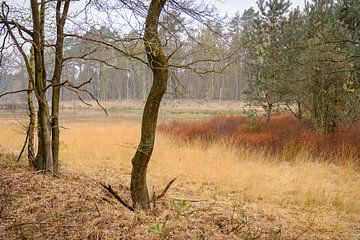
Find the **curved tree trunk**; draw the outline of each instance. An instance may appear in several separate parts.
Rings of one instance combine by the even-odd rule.
[[[155,138],[155,133],[159,109],[162,98],[166,90],[168,77],[168,60],[161,45],[161,44],[158,32],[158,23],[161,12],[167,0],[152,0],[149,7],[146,22],[144,37],[144,43],[150,68],[151,68],[153,75],[153,83],[148,97],[146,101],[142,120],[141,139],[137,150],[132,160],[131,191],[131,195],[133,202],[134,208],[149,209],[150,207],[150,200],[146,180],[147,167],[153,150]]]

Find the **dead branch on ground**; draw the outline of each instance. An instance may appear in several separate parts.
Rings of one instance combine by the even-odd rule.
[[[159,195],[154,198],[153,197],[153,201],[154,201],[158,200],[164,196],[174,182],[177,178],[176,176],[175,178],[174,178],[170,181]]]
[[[111,185],[108,184],[107,187],[105,184],[101,183],[100,184],[100,185],[112,194],[119,202],[129,210],[134,212],[135,210],[134,208],[127,203],[112,189]]]

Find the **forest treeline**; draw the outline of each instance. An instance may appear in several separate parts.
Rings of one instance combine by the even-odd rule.
[[[343,116],[354,117],[358,114],[360,50],[359,41],[360,31],[359,2],[355,0],[318,0],[311,2],[307,2],[303,10],[296,8],[290,11],[290,3],[286,1],[258,1],[256,8],[251,8],[220,21],[207,23],[210,27],[194,26],[190,37],[181,26],[186,19],[174,12],[162,18],[172,30],[172,37],[164,30],[159,33],[166,42],[165,50],[169,51],[180,42],[184,46],[175,53],[172,60],[173,64],[185,64],[195,59],[211,59],[223,56],[224,61],[204,62],[197,65],[197,71],[190,67],[172,70],[169,79],[166,98],[173,98],[233,100],[246,99],[265,107],[269,118],[274,107],[280,103],[284,104],[300,118],[305,114],[318,119],[316,125],[322,129],[331,129]],[[145,99],[152,84],[152,78],[149,69],[141,63],[118,53],[112,48],[99,49],[96,44],[77,37],[67,37],[64,42],[64,58],[72,58],[63,65],[62,78],[77,84],[93,79],[87,88],[99,100]],[[3,60],[6,67],[1,68],[0,92],[21,89],[27,86],[27,77],[24,62],[14,53]],[[116,39],[118,35],[110,26],[92,26],[81,34],[85,38],[107,40]],[[126,47],[145,61],[146,57],[142,46],[129,41]],[[61,101],[77,100],[77,94],[64,88],[61,92]],[[51,72],[55,52],[49,51],[46,58],[47,72]],[[217,71],[206,73],[202,68],[205,63]],[[1,99],[13,101],[19,98],[18,94]],[[139,33],[131,30],[128,36],[139,37]],[[90,97],[83,93],[85,99]],[[121,42],[119,48],[125,43]]]

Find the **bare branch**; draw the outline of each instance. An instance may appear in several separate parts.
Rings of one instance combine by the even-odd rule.
[[[83,36],[82,36],[75,34],[65,34],[66,37],[74,37],[85,41],[90,42],[96,43],[110,48],[113,49],[127,57],[137,60],[146,65],[148,65],[148,63],[141,58],[127,52],[126,49],[121,49],[114,44],[117,42],[107,42],[103,40],[90,38]]]
[[[23,90],[11,91],[0,94],[0,98],[7,95],[19,93],[32,91],[34,89],[21,89]]]

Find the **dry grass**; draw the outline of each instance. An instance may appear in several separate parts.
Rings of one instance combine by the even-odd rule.
[[[248,213],[262,215],[260,223],[280,226],[283,230],[283,236],[294,236],[305,228],[315,215],[316,223],[305,239],[328,239],[355,239],[360,236],[359,222],[360,202],[360,175],[355,166],[345,159],[341,165],[330,163],[313,161],[306,153],[300,154],[290,163],[277,161],[276,157],[271,157],[259,151],[251,151],[240,148],[236,148],[220,143],[205,144],[200,142],[181,143],[165,135],[157,135],[155,151],[149,169],[149,186],[158,191],[174,176],[179,176],[178,180],[170,192],[170,196],[181,198],[194,198],[213,199],[227,204],[220,204],[223,209],[221,211],[215,208],[214,212],[223,211],[223,215],[231,216],[231,211],[233,205],[239,206]],[[62,130],[61,160],[62,170],[84,174],[94,180],[109,182],[116,186],[128,186],[132,157],[139,139],[140,125],[138,121],[133,122],[125,121],[115,121],[109,120],[98,122],[65,120],[64,126],[68,128]],[[18,151],[23,141],[23,137],[18,130],[16,122],[7,120],[0,123],[0,145],[2,150]],[[149,225],[164,221],[166,216],[158,217],[146,220],[142,228],[145,232]],[[221,239],[225,236],[220,235],[213,239]]]
[[[357,167],[353,165],[351,159],[343,161],[342,165],[314,161],[305,153],[296,155],[291,163],[277,161],[276,156],[269,156],[259,151],[252,151],[241,148],[236,148],[220,143],[205,144],[200,142],[181,143],[163,135],[159,135],[156,140],[156,144],[149,170],[150,175],[159,177],[161,185],[174,176],[179,176],[179,181],[216,184],[219,191],[229,191],[236,192],[239,198],[249,201],[261,200],[269,202],[282,203],[291,203],[303,206],[326,206],[341,211],[360,213],[360,179]],[[111,173],[112,169],[121,170],[130,173],[132,157],[139,138],[140,128],[139,124],[125,121],[118,122],[108,121],[101,123],[65,123],[68,129],[62,130],[61,149],[62,166],[87,173],[92,173],[94,169],[100,169],[98,178],[105,181],[111,180]],[[20,148],[23,138],[13,127],[2,127],[0,134],[0,146],[12,150]],[[156,182],[150,182],[150,186],[154,186]]]

